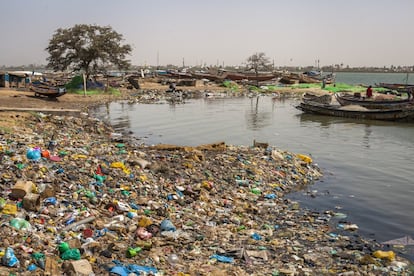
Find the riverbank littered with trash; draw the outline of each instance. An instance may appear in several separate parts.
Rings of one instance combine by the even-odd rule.
[[[284,198],[285,193],[302,188],[321,178],[322,172],[311,157],[278,149],[264,143],[256,143],[256,147],[228,145],[222,142],[194,147],[183,147],[172,145],[143,145],[138,141],[114,132],[110,126],[83,113],[78,117],[61,116],[32,113],[18,126],[0,129],[1,203],[1,225],[3,237],[0,243],[0,275],[240,275],[410,275],[411,264],[390,250],[386,251],[376,242],[364,239],[353,232],[358,227],[350,222],[331,223],[342,214],[333,212],[318,213],[300,208],[299,204]]]

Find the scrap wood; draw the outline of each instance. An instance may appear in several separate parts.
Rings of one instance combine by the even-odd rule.
[[[193,147],[189,146],[183,146],[168,144],[160,144],[149,147],[152,149],[161,150],[172,150],[170,151],[176,150],[180,150],[189,152],[195,150],[225,150],[226,146],[225,142],[216,142],[218,143],[205,144]]]

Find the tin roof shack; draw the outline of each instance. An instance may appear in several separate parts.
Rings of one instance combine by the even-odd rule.
[[[27,72],[23,71],[10,71],[4,73],[4,87],[15,88],[28,88],[30,81],[30,76]]]
[[[29,71],[1,71],[0,74],[0,87],[13,88],[17,88],[15,89],[22,88],[29,88],[30,84],[33,80],[38,79],[42,77],[42,73],[35,72]]]

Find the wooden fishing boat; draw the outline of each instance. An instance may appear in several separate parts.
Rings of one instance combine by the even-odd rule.
[[[218,75],[219,79],[223,80],[228,79],[226,80],[239,81],[243,80],[256,81],[266,81],[274,79],[278,77],[275,73],[270,73],[260,72],[257,74],[253,72],[237,72],[223,71],[222,73]]]
[[[414,90],[414,84],[410,84],[392,83],[380,83],[376,86],[388,89],[395,90],[399,92],[408,92],[412,93]]]
[[[220,79],[218,75],[210,74],[211,73],[199,72],[193,72],[191,73],[194,79],[206,79],[212,81],[216,81]]]
[[[283,75],[279,81],[280,82],[284,84],[288,84],[305,83],[320,83],[322,80],[317,79],[313,77],[308,76],[304,74],[298,73],[289,73],[291,74],[287,74]]]
[[[389,89],[394,89],[410,87],[414,87],[414,84],[409,84],[393,83],[379,83],[377,86]]]
[[[355,96],[355,94],[345,93],[335,93],[335,97],[338,103],[343,106],[350,105],[358,105],[364,107],[368,109],[387,109],[407,107],[414,107],[414,102],[410,94],[408,94],[408,97],[404,99],[398,99],[380,100],[373,98],[371,99]]]
[[[193,77],[194,76],[190,73],[177,71],[175,70],[167,70],[167,74],[166,72],[165,76],[178,79],[192,79]]]
[[[289,85],[293,84],[297,84],[299,83],[299,79],[291,76],[289,75],[284,75],[286,76],[282,76],[279,81],[280,83]]]
[[[40,97],[42,96],[50,98],[56,98],[62,96],[66,93],[66,89],[63,87],[59,87],[51,86],[47,84],[39,83],[40,84],[32,83],[30,90],[34,92],[36,97]]]
[[[358,119],[373,120],[397,121],[400,120],[410,120],[414,119],[414,108],[403,108],[381,109],[368,109],[360,106],[350,105],[346,106],[327,104],[322,104],[322,103],[307,101],[309,102],[301,102],[296,108],[306,113],[331,116],[338,117]]]

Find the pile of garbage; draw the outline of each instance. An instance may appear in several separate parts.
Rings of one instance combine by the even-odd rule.
[[[379,246],[356,235],[342,236],[328,223],[333,216],[331,212],[320,213],[300,208],[298,203],[284,198],[285,194],[311,184],[323,175],[310,156],[284,151],[258,143],[255,147],[227,145],[223,142],[195,147],[183,147],[172,145],[144,145],[113,132],[110,126],[85,114],[79,117],[45,115],[40,113],[31,115],[23,127],[16,127],[11,131],[0,130],[0,183],[2,190],[0,201],[2,237],[0,244],[0,274],[38,275],[304,275],[372,275],[402,273],[408,269],[409,261],[402,260],[391,251],[379,251]]]

